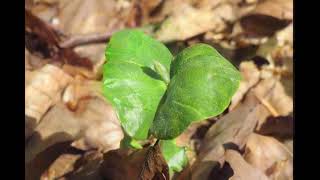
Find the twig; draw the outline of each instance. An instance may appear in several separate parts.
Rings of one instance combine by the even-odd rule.
[[[59,44],[60,47],[65,48],[69,48],[77,46],[82,45],[93,43],[103,43],[108,40],[111,36],[113,32],[108,32],[106,33],[100,34],[96,34],[80,35],[72,37],[69,39]]]

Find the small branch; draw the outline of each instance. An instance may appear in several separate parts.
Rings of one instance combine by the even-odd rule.
[[[87,44],[96,43],[103,43],[107,41],[111,36],[113,32],[106,32],[108,33],[99,34],[95,34],[81,35],[72,37],[69,39],[59,44],[60,47],[65,48],[69,48],[78,46]]]

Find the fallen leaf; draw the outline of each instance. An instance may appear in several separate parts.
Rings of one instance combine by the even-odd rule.
[[[280,102],[283,100],[289,100],[284,97],[278,96],[281,95],[281,83],[275,78],[271,77],[271,78],[261,80],[257,85],[250,89],[242,103],[237,106],[230,112],[224,116],[208,130],[206,135],[201,145],[199,154],[197,159],[191,168],[192,179],[206,179],[209,175],[212,169],[217,166],[224,163],[224,154],[225,150],[236,146],[241,149],[243,148],[249,135],[256,129],[256,125],[265,121],[273,113],[274,107],[278,107],[277,112],[283,113],[288,111],[282,110],[282,105],[288,106],[288,102]],[[274,99],[282,97],[277,100]]]
[[[286,140],[284,143],[284,144],[291,153],[293,154],[293,139],[288,139],[290,140]]]
[[[40,180],[47,180],[56,179],[63,176],[68,173],[72,172],[74,169],[74,163],[82,156],[79,154],[63,154],[59,156],[50,166],[41,176]]]
[[[59,44],[61,39],[57,32],[48,24],[36,16],[32,14],[29,10],[25,9],[25,41],[26,47],[30,52],[30,53],[39,55],[42,58],[51,58],[52,60],[77,66],[85,67],[92,70],[92,63],[90,59],[83,57],[81,57],[70,48],[61,48]]]
[[[28,180],[40,179],[41,175],[49,168],[51,164],[55,162],[56,159],[60,156],[64,154],[71,154],[78,155],[84,153],[72,147],[70,147],[70,141],[66,141],[68,142],[59,143],[55,144],[38,154],[32,161],[28,162],[26,162],[25,167],[25,179]]]
[[[243,16],[240,20],[240,22],[245,34],[251,36],[271,36],[277,31],[287,26],[292,21],[293,13],[293,0],[267,0],[265,1],[261,1],[252,12],[247,15]]]
[[[279,19],[292,20],[293,16],[293,1],[291,0],[264,0],[266,1],[261,1],[256,7],[252,14],[261,14],[265,15],[272,16]]]
[[[90,98],[95,97],[100,97],[101,99],[105,99],[104,98],[102,94],[102,83],[99,81],[88,80],[84,78],[81,76],[76,75],[73,81],[66,87],[62,96],[62,100],[67,106],[70,110],[75,111],[79,105],[79,101]]]
[[[208,8],[202,9],[198,9],[191,6],[190,4],[182,3],[179,8],[175,10],[171,16],[163,22],[159,30],[155,32],[155,37],[159,40],[165,42],[184,40],[208,31],[215,29],[216,32],[219,32],[226,28],[226,21],[232,21],[236,18],[232,6],[228,4],[223,4],[217,7],[213,10]],[[189,31],[185,31],[186,28]]]
[[[76,111],[71,111],[64,105],[59,103],[49,110],[35,130],[35,133],[30,138],[26,145],[25,152],[26,162],[28,162],[34,158],[38,154],[50,146],[59,142],[73,141],[83,137],[85,150],[90,149],[98,148],[105,152],[109,150],[119,148],[121,139],[123,138],[123,133],[119,122],[116,115],[111,106],[101,99],[97,98],[91,98],[86,100],[82,100]]]
[[[270,38],[267,42],[261,45],[257,51],[257,55],[267,60],[270,64],[269,66],[262,69],[262,77],[271,72],[272,73],[281,77],[281,81],[285,88],[286,92],[289,96],[293,97],[293,25],[292,23],[284,29],[276,33],[274,37]]]
[[[287,44],[292,46],[293,44],[293,23],[291,23],[291,24],[287,26],[287,27],[280,31],[276,33],[276,38],[279,46],[283,46]]]
[[[255,95],[259,100],[269,111],[274,117],[281,116],[285,116],[292,112],[293,108],[293,102],[292,98],[287,95],[285,91],[283,86],[280,81],[273,77],[262,80],[259,84],[260,85],[254,88]],[[266,119],[261,119],[258,125],[257,130],[259,130]],[[268,91],[272,91],[268,97],[263,97],[266,93]]]
[[[285,161],[280,161],[275,163],[272,167],[267,170],[267,175],[269,175],[269,179],[274,180],[293,180],[293,161],[291,160],[283,160]]]
[[[234,146],[238,146],[240,149],[244,146],[249,135],[254,131],[255,127],[259,120],[267,118],[270,114],[268,110],[264,107],[256,97],[253,90],[250,90],[245,99],[243,103],[239,104],[236,108],[224,116],[223,116],[208,130],[206,135],[201,145],[199,154],[197,159],[195,163],[191,166],[192,179],[205,179],[209,176],[212,169],[224,163],[224,156],[225,150]],[[266,92],[265,96],[269,96],[270,92]]]
[[[37,71],[33,72],[29,72],[30,78],[26,81],[25,98],[25,113],[26,117],[25,128],[25,137],[27,138],[32,134],[33,130],[40,121],[42,117],[47,111],[53,105],[58,102],[61,97],[62,92],[67,85],[72,81],[72,77],[65,73],[59,68],[48,64],[42,68]]]
[[[260,71],[252,61],[246,61],[241,63],[239,69],[241,73],[242,79],[240,83],[239,87],[237,91],[232,98],[232,101],[229,107],[229,111],[232,111],[239,103],[250,88],[257,84],[260,79]]]
[[[74,166],[75,170],[57,179],[60,180],[66,180],[70,179],[83,180],[89,180],[87,179],[94,180],[103,180],[103,179],[99,172],[99,169],[103,161],[103,155],[101,152],[97,151],[90,151],[86,153],[83,156],[75,162]]]
[[[251,134],[248,139],[245,150],[244,159],[250,164],[254,167],[259,169],[263,172],[268,173],[266,174],[271,174],[270,170],[268,169],[272,168],[276,168],[273,171],[273,172],[278,171],[277,173],[281,173],[279,171],[284,170],[287,171],[290,167],[292,170],[293,166],[292,161],[293,155],[291,151],[286,148],[286,146],[272,137],[264,136],[256,134]],[[284,163],[287,165],[282,167],[278,167],[277,168],[273,167],[275,163],[282,163],[285,162],[291,162],[291,164],[289,163]],[[279,166],[281,164],[279,164],[275,166]],[[289,166],[287,169],[286,166]]]
[[[132,153],[127,149],[122,149],[110,151],[104,155],[104,161],[101,167],[100,171],[104,178],[115,180],[137,179],[146,180],[151,180],[155,179],[164,180],[169,179],[169,170],[168,166],[165,161],[164,157],[162,156],[159,144],[155,144],[157,145],[149,147],[141,150],[138,150]]]
[[[76,35],[94,33],[104,33],[112,31],[113,29],[123,27],[123,21],[126,17],[126,10],[128,11],[130,7],[119,9],[117,9],[117,3],[120,3],[115,0],[102,1],[100,0],[74,0],[73,2],[61,0],[59,4],[59,13],[57,17],[59,21],[57,27],[65,33],[69,35]]]
[[[234,175],[229,179],[232,180],[268,180],[268,178],[263,172],[247,163],[243,158],[237,151],[231,150],[227,150],[225,154],[225,159],[230,165],[234,172]]]
[[[293,117],[291,116],[279,116],[277,117],[270,117],[262,124],[260,129],[256,132],[259,134],[268,136],[272,136],[278,139],[285,139],[292,138],[294,129],[293,126]]]
[[[25,162],[27,163],[34,159],[38,154],[46,149],[51,146],[60,142],[64,142],[71,141],[77,138],[80,132],[80,125],[77,119],[73,117],[71,112],[70,112],[61,104],[57,104],[50,109],[43,118],[40,124],[36,128],[34,132],[29,139],[26,144],[25,149]]]

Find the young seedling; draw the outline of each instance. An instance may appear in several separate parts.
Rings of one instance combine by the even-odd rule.
[[[181,134],[192,122],[204,120],[221,114],[228,106],[239,85],[240,79],[240,74],[235,67],[212,47],[205,44],[196,44],[183,50],[174,58],[168,49],[161,43],[146,35],[138,30],[132,29],[119,31],[112,36],[107,46],[105,53],[107,62],[104,66],[103,73],[103,84],[104,94],[116,110],[122,126],[125,132],[133,141],[134,147],[138,146],[135,140],[145,140],[151,135],[160,141],[162,152],[166,160],[171,171],[181,171],[186,162],[185,150],[175,145],[174,138]]]

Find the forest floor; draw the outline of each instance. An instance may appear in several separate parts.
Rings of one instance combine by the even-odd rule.
[[[242,76],[242,81],[227,110],[217,117],[194,123],[176,139],[177,145],[187,147],[188,165],[182,171],[171,176],[172,179],[256,180],[260,179],[281,180],[293,180],[293,0],[288,0],[25,0],[25,12],[25,89],[26,93],[25,106],[25,167],[27,180],[84,179],[100,180],[105,179],[129,179],[140,169],[134,165],[142,162],[136,159],[126,159],[129,152],[117,151],[124,134],[113,108],[105,100],[101,93],[102,65],[106,62],[104,52],[106,44],[112,33],[122,29],[138,27],[166,45],[174,55],[183,48],[199,42],[212,45],[225,57],[238,68]],[[104,169],[102,163],[116,163],[114,169]],[[112,152],[107,162],[103,155]]]

